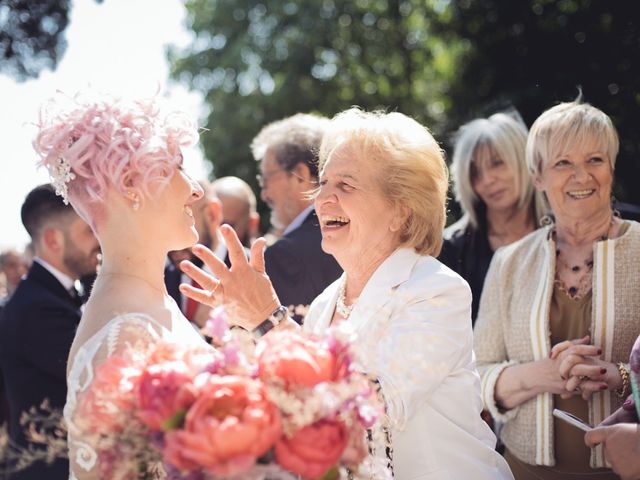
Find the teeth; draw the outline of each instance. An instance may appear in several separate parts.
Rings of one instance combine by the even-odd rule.
[[[583,190],[568,192],[569,195],[573,197],[579,198],[583,198],[587,196],[588,196],[596,190],[590,189],[586,190]]]
[[[184,207],[184,212],[189,216],[193,218],[193,212],[191,207],[187,206]]]
[[[339,216],[326,215],[322,215],[321,218],[322,222],[324,225],[328,225],[330,223],[335,222],[345,224],[349,223],[349,219],[347,217]]]

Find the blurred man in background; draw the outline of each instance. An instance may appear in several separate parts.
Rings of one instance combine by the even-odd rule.
[[[2,308],[14,292],[23,276],[27,273],[27,265],[22,254],[17,249],[11,248],[3,251],[0,255],[0,272],[4,277],[4,292],[0,293],[0,309]]]
[[[0,316],[0,364],[4,378],[10,412],[9,429],[10,440],[22,448],[40,448],[44,446],[29,443],[20,421],[21,415],[33,408],[38,409],[46,399],[52,409],[61,410],[66,402],[66,372],[68,355],[81,315],[81,298],[77,288],[81,277],[96,271],[100,247],[90,227],[76,213],[70,205],[65,205],[52,186],[47,184],[35,188],[27,196],[21,208],[22,223],[32,239],[35,256],[26,278],[20,283]],[[7,476],[10,480],[67,480],[69,475],[68,460],[58,459],[51,464],[38,462],[25,469]]]
[[[230,262],[226,245],[219,230],[224,217],[222,204],[208,180],[199,180],[199,184],[203,189],[205,195],[192,206],[196,230],[200,236],[198,242],[210,248],[218,258],[230,267]],[[187,283],[194,284],[194,281],[180,271],[179,264],[182,260],[190,260],[198,266],[202,266],[202,261],[191,253],[191,248],[169,252],[169,260],[165,269],[165,283],[168,293],[176,302],[185,316],[195,327],[202,328],[209,317],[211,308],[183,295],[179,290],[180,283]]]
[[[306,306],[342,273],[334,258],[322,251],[320,226],[312,202],[310,193],[316,188],[318,179],[317,156],[321,141],[329,120],[315,115],[297,114],[265,126],[253,140],[251,146],[254,159],[260,162],[258,180],[261,190],[261,198],[271,209],[271,226],[283,232],[281,238],[265,250],[266,271],[282,304],[289,307]],[[300,322],[303,315],[294,315],[295,319]]]
[[[256,209],[256,197],[250,186],[240,178],[232,176],[226,176],[213,181],[212,186],[214,193],[220,201],[222,205],[223,216],[222,223],[230,225],[236,232],[242,244],[246,247],[250,247],[252,242],[258,237],[260,219]]]

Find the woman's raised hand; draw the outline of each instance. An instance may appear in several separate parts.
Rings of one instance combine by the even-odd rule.
[[[234,230],[227,225],[223,225],[220,230],[226,243],[231,263],[230,269],[206,247],[202,245],[195,245],[191,251],[204,262],[211,271],[213,276],[187,260],[181,262],[180,267],[182,271],[198,283],[201,288],[186,284],[180,284],[180,291],[185,295],[201,303],[211,306],[224,305],[231,323],[236,324],[248,330],[253,330],[271,315],[280,303],[265,270],[264,255],[265,239],[260,237],[252,244],[249,261]]]

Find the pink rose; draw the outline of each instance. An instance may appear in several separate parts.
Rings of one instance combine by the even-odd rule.
[[[322,420],[298,431],[291,437],[283,437],[277,442],[275,450],[277,462],[285,469],[300,475],[306,479],[319,479],[332,467],[338,462],[346,448],[348,441],[348,434],[343,422]]]
[[[137,415],[140,420],[153,430],[167,430],[173,427],[172,422],[178,413],[185,413],[195,400],[194,390],[191,384],[193,379],[185,364],[177,361],[152,365],[145,369],[138,382],[137,393],[138,410]]]
[[[248,471],[255,463],[256,459],[268,451],[273,445],[281,433],[280,415],[278,409],[268,398],[265,388],[260,381],[237,376],[222,376],[203,374],[195,380],[198,386],[197,399],[186,414],[184,429],[168,431],[165,437],[164,459],[180,470],[187,471],[203,468],[216,475],[232,475]]]
[[[131,359],[123,356],[111,356],[106,359],[104,363],[97,368],[92,382],[88,390],[79,397],[79,403],[76,411],[75,418],[79,428],[89,432],[122,432],[130,420],[131,412],[135,406],[134,392],[142,371]]]
[[[289,331],[274,332],[264,337],[257,349],[258,354],[259,372],[260,379],[267,381],[274,377],[280,378],[288,385],[311,387],[323,382],[340,380],[344,376],[344,372],[337,364],[336,357],[324,344],[319,341],[306,338],[297,333]]]

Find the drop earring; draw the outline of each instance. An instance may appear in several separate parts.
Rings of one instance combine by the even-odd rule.
[[[140,204],[140,198],[138,194],[130,191],[127,192],[127,197],[132,203],[132,207],[134,211],[135,211],[139,210]]]

